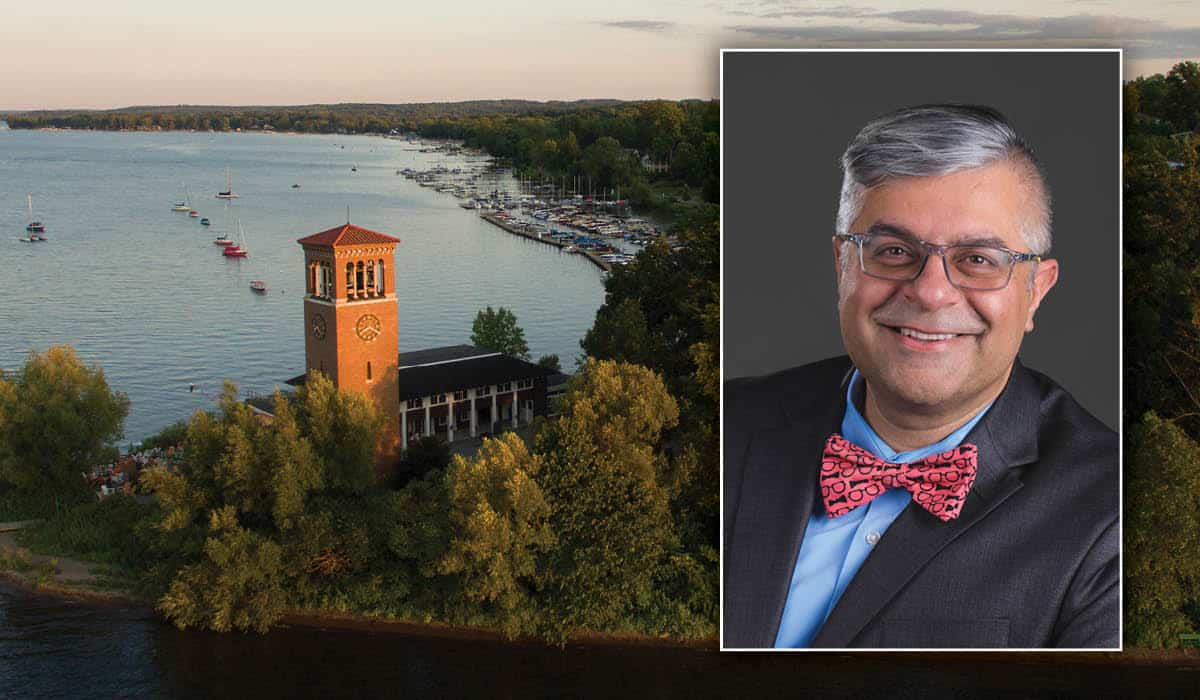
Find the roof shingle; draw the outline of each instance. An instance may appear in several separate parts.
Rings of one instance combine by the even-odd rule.
[[[352,245],[389,243],[401,243],[400,239],[381,233],[347,223],[297,240],[298,243],[305,246],[334,247]]]

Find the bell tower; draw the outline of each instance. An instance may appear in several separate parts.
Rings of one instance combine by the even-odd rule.
[[[394,251],[399,239],[347,223],[343,225],[299,239],[305,255],[306,279],[304,307],[306,374],[319,370],[329,377],[337,388],[359,391],[371,399],[384,420],[378,451],[378,472],[390,470],[399,453],[398,319],[397,299],[394,288]]]

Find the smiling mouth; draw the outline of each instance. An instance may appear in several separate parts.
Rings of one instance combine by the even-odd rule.
[[[932,333],[901,326],[885,326],[891,331],[907,338],[923,342],[929,342],[929,343],[946,341],[969,334],[954,333],[950,332]]]
[[[926,333],[905,327],[893,329],[905,336],[924,341],[937,341],[948,340],[957,336],[959,334],[951,333]]]

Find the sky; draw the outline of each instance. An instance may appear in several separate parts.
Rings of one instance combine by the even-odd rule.
[[[1126,77],[1163,72],[1181,60],[1200,60],[1200,13],[1194,0],[998,0],[992,1],[850,0],[611,0],[589,3],[542,0],[458,0],[446,3],[347,0],[336,5],[311,6],[291,0],[207,0],[202,4],[128,0],[118,4],[64,0],[5,9],[16,0],[0,0],[0,110],[112,108],[136,105],[277,105],[349,102],[397,103],[512,98],[537,100],[717,98],[720,48],[1124,47]]]

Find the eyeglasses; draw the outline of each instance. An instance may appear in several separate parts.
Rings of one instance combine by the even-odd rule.
[[[1040,262],[1043,258],[1037,254],[1016,252],[1006,248],[973,244],[942,246],[934,245],[911,237],[890,233],[861,233],[857,234],[836,234],[834,238],[857,244],[862,272],[869,276],[894,281],[909,281],[917,279],[921,275],[930,255],[941,255],[947,279],[956,287],[967,290],[986,291],[1003,289],[1007,286],[1017,263],[1028,261]]]

